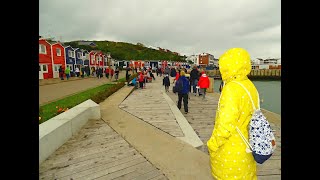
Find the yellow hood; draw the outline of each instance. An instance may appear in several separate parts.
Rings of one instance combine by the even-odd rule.
[[[229,82],[233,80],[242,80],[247,79],[247,75],[251,72],[251,65],[250,56],[248,52],[244,49],[240,48],[232,48],[225,52],[219,59],[219,67],[222,78],[222,79],[225,83]]]

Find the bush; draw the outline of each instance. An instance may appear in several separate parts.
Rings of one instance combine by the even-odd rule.
[[[92,96],[91,97],[90,99],[94,101],[95,103],[100,104],[98,103],[102,102],[111,95],[118,90],[124,86],[125,84],[124,82],[120,82],[118,83],[114,86],[110,87],[112,88],[107,89],[104,91],[99,93]]]

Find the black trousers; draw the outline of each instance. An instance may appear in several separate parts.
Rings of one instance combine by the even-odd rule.
[[[178,105],[177,105],[179,110],[180,108],[181,110],[181,104],[183,98],[184,111],[187,112],[188,112],[188,94],[178,94]]]
[[[144,82],[139,82],[140,88],[144,88],[143,87]]]

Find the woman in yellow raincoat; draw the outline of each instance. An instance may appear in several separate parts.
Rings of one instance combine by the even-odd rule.
[[[257,108],[258,102],[257,91],[253,83],[247,77],[251,70],[251,64],[250,57],[247,51],[241,48],[232,48],[224,53],[219,59],[219,67],[224,85],[221,94],[218,108],[216,114],[215,123],[211,138],[207,142],[208,150],[209,150],[212,175],[215,179],[236,179],[247,180],[257,179],[256,172],[256,163],[253,157],[252,153],[247,153],[246,150],[247,147],[236,130],[237,126],[244,136],[248,139],[248,125],[250,121],[253,110],[252,104],[248,95],[244,89],[238,84],[231,81],[237,81],[246,87],[250,93]]]

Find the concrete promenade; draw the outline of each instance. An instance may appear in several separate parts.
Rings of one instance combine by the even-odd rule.
[[[102,120],[96,121],[89,121],[78,134],[62,146],[40,166],[40,179],[96,179],[178,179],[212,179],[210,172],[209,159],[206,145],[206,141],[210,138],[214,125],[215,112],[219,95],[218,93],[207,94],[207,100],[203,101],[201,97],[191,96],[189,100],[189,114],[180,113],[176,106],[177,96],[171,92],[172,85],[169,93],[165,93],[162,84],[162,77],[157,77],[152,83],[147,83],[146,89],[140,89],[132,91],[132,87],[124,87],[100,104]],[[258,179],[267,180],[281,179],[281,119],[279,115],[263,110],[274,130],[276,130],[277,149],[274,155],[262,165],[258,165]],[[48,92],[39,94],[43,97],[62,89],[57,86],[44,85],[52,88],[42,89]],[[76,92],[67,91],[55,96],[52,100],[64,97]],[[88,82],[84,80],[76,81],[78,86],[84,86]],[[73,84],[68,85],[72,81],[61,83],[74,90]],[[183,112],[183,105],[181,111]]]

